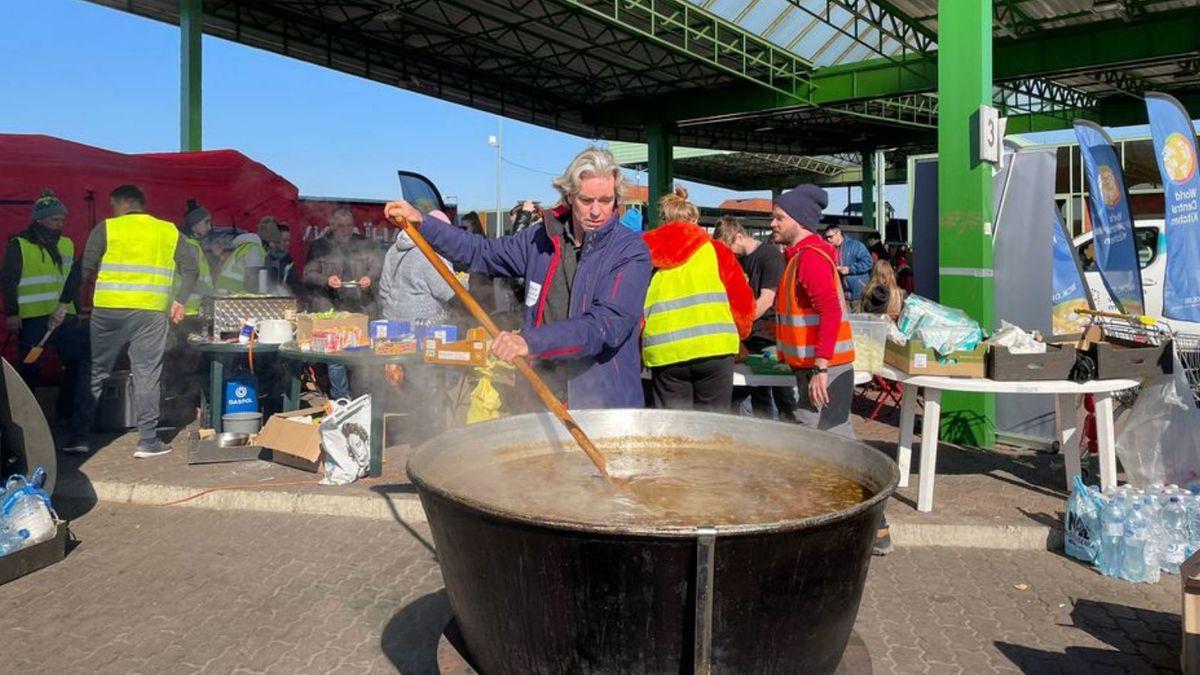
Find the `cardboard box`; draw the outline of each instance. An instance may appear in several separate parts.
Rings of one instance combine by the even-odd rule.
[[[297,328],[296,343],[310,342],[315,331],[331,331],[342,329],[357,328],[364,340],[368,339],[368,318],[365,314],[345,312],[338,312],[330,317],[314,314],[297,314],[295,319]]]
[[[377,340],[384,341],[400,341],[407,335],[412,333],[412,327],[410,322],[406,321],[374,320],[370,322],[370,338],[373,342]]]
[[[910,375],[924,375],[981,378],[985,376],[985,355],[988,348],[982,343],[972,351],[956,352],[943,360],[931,349],[926,347],[922,341],[917,339],[910,339],[904,347],[888,339],[883,360],[889,366]]]
[[[456,325],[443,324],[441,325],[420,326],[415,329],[417,341],[423,343],[429,339],[436,339],[444,343],[451,343],[458,340],[458,329]]]
[[[987,372],[990,379],[998,381],[1031,381],[1068,380],[1076,362],[1076,351],[1073,343],[1046,342],[1046,352],[1039,354],[1012,354],[1007,347],[995,346],[989,350],[987,360],[988,365]]]
[[[317,425],[289,421],[289,418],[311,415],[319,415],[324,413],[324,408],[316,407],[276,414],[270,417],[264,427],[257,436],[258,445],[271,451],[273,462],[312,472],[319,472],[322,464],[321,436]]]
[[[487,361],[487,343],[480,340],[475,340],[456,342],[444,342],[431,338],[425,341],[424,360],[427,363],[468,367],[483,367]]]

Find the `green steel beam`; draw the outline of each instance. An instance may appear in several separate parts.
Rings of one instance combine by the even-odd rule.
[[[861,184],[861,213],[863,226],[873,225],[875,218],[875,177],[874,164],[875,152],[870,149],[864,149],[861,154],[862,177]]]
[[[938,179],[940,303],[963,309],[986,329],[993,329],[994,305],[992,238],[992,166],[975,160],[972,139],[980,106],[993,104],[992,6],[990,0],[958,0],[939,4],[940,59],[938,95],[940,102],[938,133]],[[995,442],[995,400],[991,395],[947,393],[943,400],[941,435],[947,441],[988,448]],[[926,414],[934,414],[926,401]]]
[[[894,61],[884,58],[816,69],[809,74],[809,83],[792,97],[749,83],[717,89],[712,88],[678,92],[666,96],[625,100],[596,108],[588,121],[603,124],[642,125],[651,114],[661,120],[677,121],[752,114],[775,109],[807,105],[832,105],[875,98],[887,98],[934,91],[937,87],[937,53],[926,55],[916,54]],[[1200,11],[1151,13],[1134,24],[1117,21],[1032,35],[1018,42],[1010,41],[995,44],[992,80],[1003,82],[1051,76],[1055,74],[1116,68],[1131,64],[1168,60],[1200,52]]]
[[[684,0],[605,0],[598,2],[583,0],[562,0],[563,4],[639,35],[663,47],[688,56],[779,95],[794,97],[804,95],[810,63],[794,53],[754,35],[737,25]]]
[[[660,226],[658,210],[659,199],[673,190],[674,175],[673,168],[673,145],[671,137],[672,128],[670,124],[652,123],[646,126],[648,146],[648,202],[646,215],[651,227]]]
[[[202,49],[203,13],[202,0],[180,0],[180,32],[181,54],[180,147],[181,151],[198,151],[202,149]]]

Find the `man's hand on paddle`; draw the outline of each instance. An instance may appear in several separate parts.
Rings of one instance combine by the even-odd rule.
[[[518,357],[523,357],[529,355],[529,347],[526,341],[517,333],[502,331],[497,336],[492,342],[490,351],[493,355],[502,360],[511,363]]]

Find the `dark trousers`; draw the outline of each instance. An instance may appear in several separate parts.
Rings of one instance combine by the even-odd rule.
[[[775,419],[777,414],[779,421],[795,422],[797,401],[794,387],[738,387],[734,393],[734,401],[742,402],[749,395],[753,415],[760,418]],[[746,350],[751,354],[761,354],[768,349],[776,346],[777,342],[753,335],[744,341]]]
[[[88,376],[88,340],[86,332],[86,324],[73,316],[69,316],[48,338],[45,346],[55,350],[64,368],[63,376],[60,382],[55,410],[58,424],[62,424],[72,419],[81,391],[87,388]],[[19,357],[18,370],[22,378],[32,390],[39,373],[39,363],[23,364],[24,358],[46,333],[49,316],[24,318],[19,336]]]
[[[829,432],[853,439],[855,435],[851,421],[851,411],[854,388],[854,376],[853,363],[829,367],[827,388],[830,400],[829,405],[818,409],[810,399],[808,390],[810,381],[815,373],[809,369],[795,370],[798,390],[797,422],[803,426]]]
[[[728,413],[732,401],[734,360],[733,354],[651,368],[651,376],[654,404],[656,408]]]
[[[90,430],[96,411],[96,403],[102,392],[104,382],[111,374],[115,362],[127,344],[134,390],[134,407],[139,435],[139,443],[148,443],[156,440],[160,409],[160,384],[163,360],[169,325],[167,314],[161,311],[97,308],[93,311],[90,323],[91,359],[89,398],[79,411],[85,426],[80,427],[80,431]]]
[[[752,409],[755,417],[773,419],[776,412],[780,421],[796,422],[796,408],[797,404],[794,387],[763,387],[748,387],[744,388],[750,397]]]

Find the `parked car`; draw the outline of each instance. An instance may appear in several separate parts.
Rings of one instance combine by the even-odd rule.
[[[1147,315],[1161,319],[1175,331],[1200,334],[1200,323],[1196,323],[1163,318],[1163,297],[1166,267],[1165,225],[1163,219],[1141,219],[1134,222],[1134,239],[1138,254]],[[1073,242],[1096,308],[1103,311],[1116,311],[1116,307],[1101,279],[1092,248],[1093,233],[1089,232],[1075,238]]]

